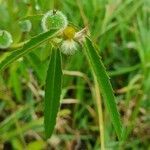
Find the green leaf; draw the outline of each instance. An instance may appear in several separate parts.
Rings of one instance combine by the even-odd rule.
[[[35,55],[32,51],[29,55],[25,56],[27,59],[29,63],[30,63],[34,70],[37,75],[37,76],[39,80],[40,82],[41,80],[41,84],[45,84],[46,72],[47,74],[46,70],[47,72],[48,62],[46,61],[42,61],[36,56],[38,55]],[[49,52],[50,54],[50,51]]]
[[[22,85],[20,81],[20,73],[18,73],[18,65],[19,65],[17,62],[16,64],[11,66],[10,71],[11,76],[10,77],[10,85],[11,85],[16,96],[17,101],[20,102],[21,102],[22,98]]]
[[[39,35],[34,37],[26,43],[23,46],[23,47],[13,52],[8,56],[1,62],[0,63],[0,71],[4,69],[11,63],[21,57],[28,53],[36,47],[38,46],[49,39],[50,39],[57,35],[58,31],[59,30],[50,30],[50,31],[40,34]]]
[[[105,68],[93,45],[91,41],[87,38],[86,37],[86,41],[84,45],[84,46],[86,57],[89,62],[94,75],[95,76],[99,86],[100,90],[105,101],[106,106],[114,127],[116,132],[119,139],[121,139],[122,130],[122,126],[119,113],[118,114],[117,107],[115,101],[115,99],[112,88],[111,84],[109,80],[109,78],[105,70]]]
[[[44,106],[45,104],[44,111],[44,122],[46,138],[49,138],[51,136],[55,126],[56,122],[57,115],[59,108],[60,104],[61,86],[62,76],[61,61],[61,57],[59,49],[52,49],[52,51],[51,56],[47,73],[46,81],[45,94],[45,101]]]

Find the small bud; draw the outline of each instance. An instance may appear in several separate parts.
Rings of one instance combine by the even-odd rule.
[[[76,32],[74,28],[69,26],[65,28],[63,32],[64,38],[65,39],[73,39],[75,35]]]
[[[11,34],[7,31],[5,30],[0,30],[0,47],[1,49],[5,49],[9,47],[10,47],[10,46],[13,42]]]
[[[57,11],[51,10],[49,11],[43,16],[41,24],[44,31],[47,31],[51,29],[62,29],[62,30],[66,28],[68,24],[68,21],[65,15],[60,11]]]
[[[30,32],[32,27],[32,24],[30,20],[22,20],[24,21],[20,21],[19,24],[20,27],[22,32]]]

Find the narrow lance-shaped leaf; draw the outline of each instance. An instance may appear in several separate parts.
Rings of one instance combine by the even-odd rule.
[[[44,122],[46,138],[49,138],[51,136],[55,126],[56,122],[57,114],[59,109],[60,103],[61,87],[62,75],[61,62],[61,58],[60,51],[57,49],[52,49],[52,51],[51,56],[47,73],[46,81],[45,94],[44,111]]]
[[[89,62],[95,77],[96,77],[96,79],[100,88],[102,95],[104,98],[106,106],[114,127],[116,132],[119,139],[121,139],[122,129],[122,124],[120,118],[120,116],[117,110],[117,105],[116,107],[115,99],[112,88],[111,84],[109,80],[109,78],[105,70],[105,68],[93,45],[91,41],[87,38],[86,37],[86,41],[84,45],[84,50],[87,58]]]
[[[19,49],[15,51],[14,51],[1,62],[0,63],[0,71],[4,69],[11,63],[21,57],[28,53],[36,47],[38,46],[47,40],[52,38],[57,35],[58,31],[59,30],[50,30],[50,31],[40,34],[34,37],[26,43]]]

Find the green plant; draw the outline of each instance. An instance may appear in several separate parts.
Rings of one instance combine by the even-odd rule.
[[[134,0],[118,1],[106,0],[107,1],[95,0],[90,1],[84,0],[50,0],[24,0],[20,1],[14,0],[10,1],[0,0],[0,71],[0,149],[29,149],[63,149],[72,149],[76,148],[97,150],[98,149],[133,149],[147,149],[149,140],[149,133],[147,132],[149,128],[149,118],[148,114],[149,102],[150,77],[149,68],[149,9],[149,0]]]
[[[51,22],[55,21],[54,25],[50,26],[50,31],[48,31],[37,36],[26,42],[25,43],[21,48],[16,50],[13,52],[3,60],[0,64],[0,70],[2,70],[6,68],[9,64],[28,53],[36,47],[46,41],[49,40],[55,44],[53,49],[51,53],[49,65],[48,69],[46,82],[45,99],[45,117],[44,117],[46,136],[48,138],[50,137],[54,128],[56,121],[56,119],[59,108],[61,89],[61,81],[62,75],[61,62],[61,58],[59,50],[60,49],[54,48],[59,46],[60,45],[55,38],[62,35],[60,35],[64,26],[61,22],[65,22],[64,21],[61,17],[56,19],[50,17]],[[117,110],[113,93],[109,80],[109,78],[101,61],[96,52],[96,51],[92,45],[92,43],[88,38],[84,39],[83,39],[85,35],[82,35],[82,33],[77,33],[76,38],[74,32],[71,28],[65,29],[63,29],[68,31],[64,31],[65,40],[68,40],[68,43],[66,43],[66,46],[61,46],[67,51],[69,52],[66,53],[70,53],[69,51],[71,51],[76,48],[75,42],[73,41],[75,36],[76,39],[81,38],[82,38],[82,41],[76,41],[82,43],[80,42],[86,43],[84,47],[86,56],[87,56],[87,60],[89,61],[94,74],[98,82],[99,87],[101,90],[103,95],[106,102],[106,106],[110,115],[119,139],[121,139],[122,126],[120,120],[119,114]],[[45,29],[44,22],[45,17],[42,21],[42,25]],[[53,26],[55,26],[58,25],[57,29],[53,29]],[[53,15],[51,10],[51,16]],[[47,20],[48,18],[46,18],[45,23]]]

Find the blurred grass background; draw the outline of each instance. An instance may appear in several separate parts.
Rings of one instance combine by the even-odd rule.
[[[106,149],[124,149],[145,150],[149,149],[150,133],[149,115],[150,101],[150,10],[150,0],[50,0],[0,0],[0,29],[9,31],[13,35],[14,44],[24,41],[42,32],[40,19],[42,15],[47,11],[54,8],[62,11],[67,16],[69,21],[80,28],[87,26],[89,27],[90,35],[97,47],[111,79],[119,111],[120,111],[123,123],[127,128],[126,139],[124,143],[120,143],[116,140],[116,136],[108,115],[103,104],[105,141]],[[61,150],[99,150],[100,146],[98,116],[96,101],[93,93],[94,89],[93,82],[88,63],[85,61],[85,57],[81,49],[74,56],[63,56],[63,64],[64,74],[63,89],[61,107],[58,117],[55,131],[51,139],[46,142],[44,138],[43,117],[43,107],[44,85],[45,77],[49,55],[52,46],[47,42],[45,45],[42,45],[26,56],[11,64],[9,68],[0,74],[0,149],[15,150],[20,150],[24,149],[31,150],[52,149]],[[27,18],[32,22],[32,30],[28,33],[23,33],[18,22]],[[0,51],[0,60],[2,60],[8,53]]]

